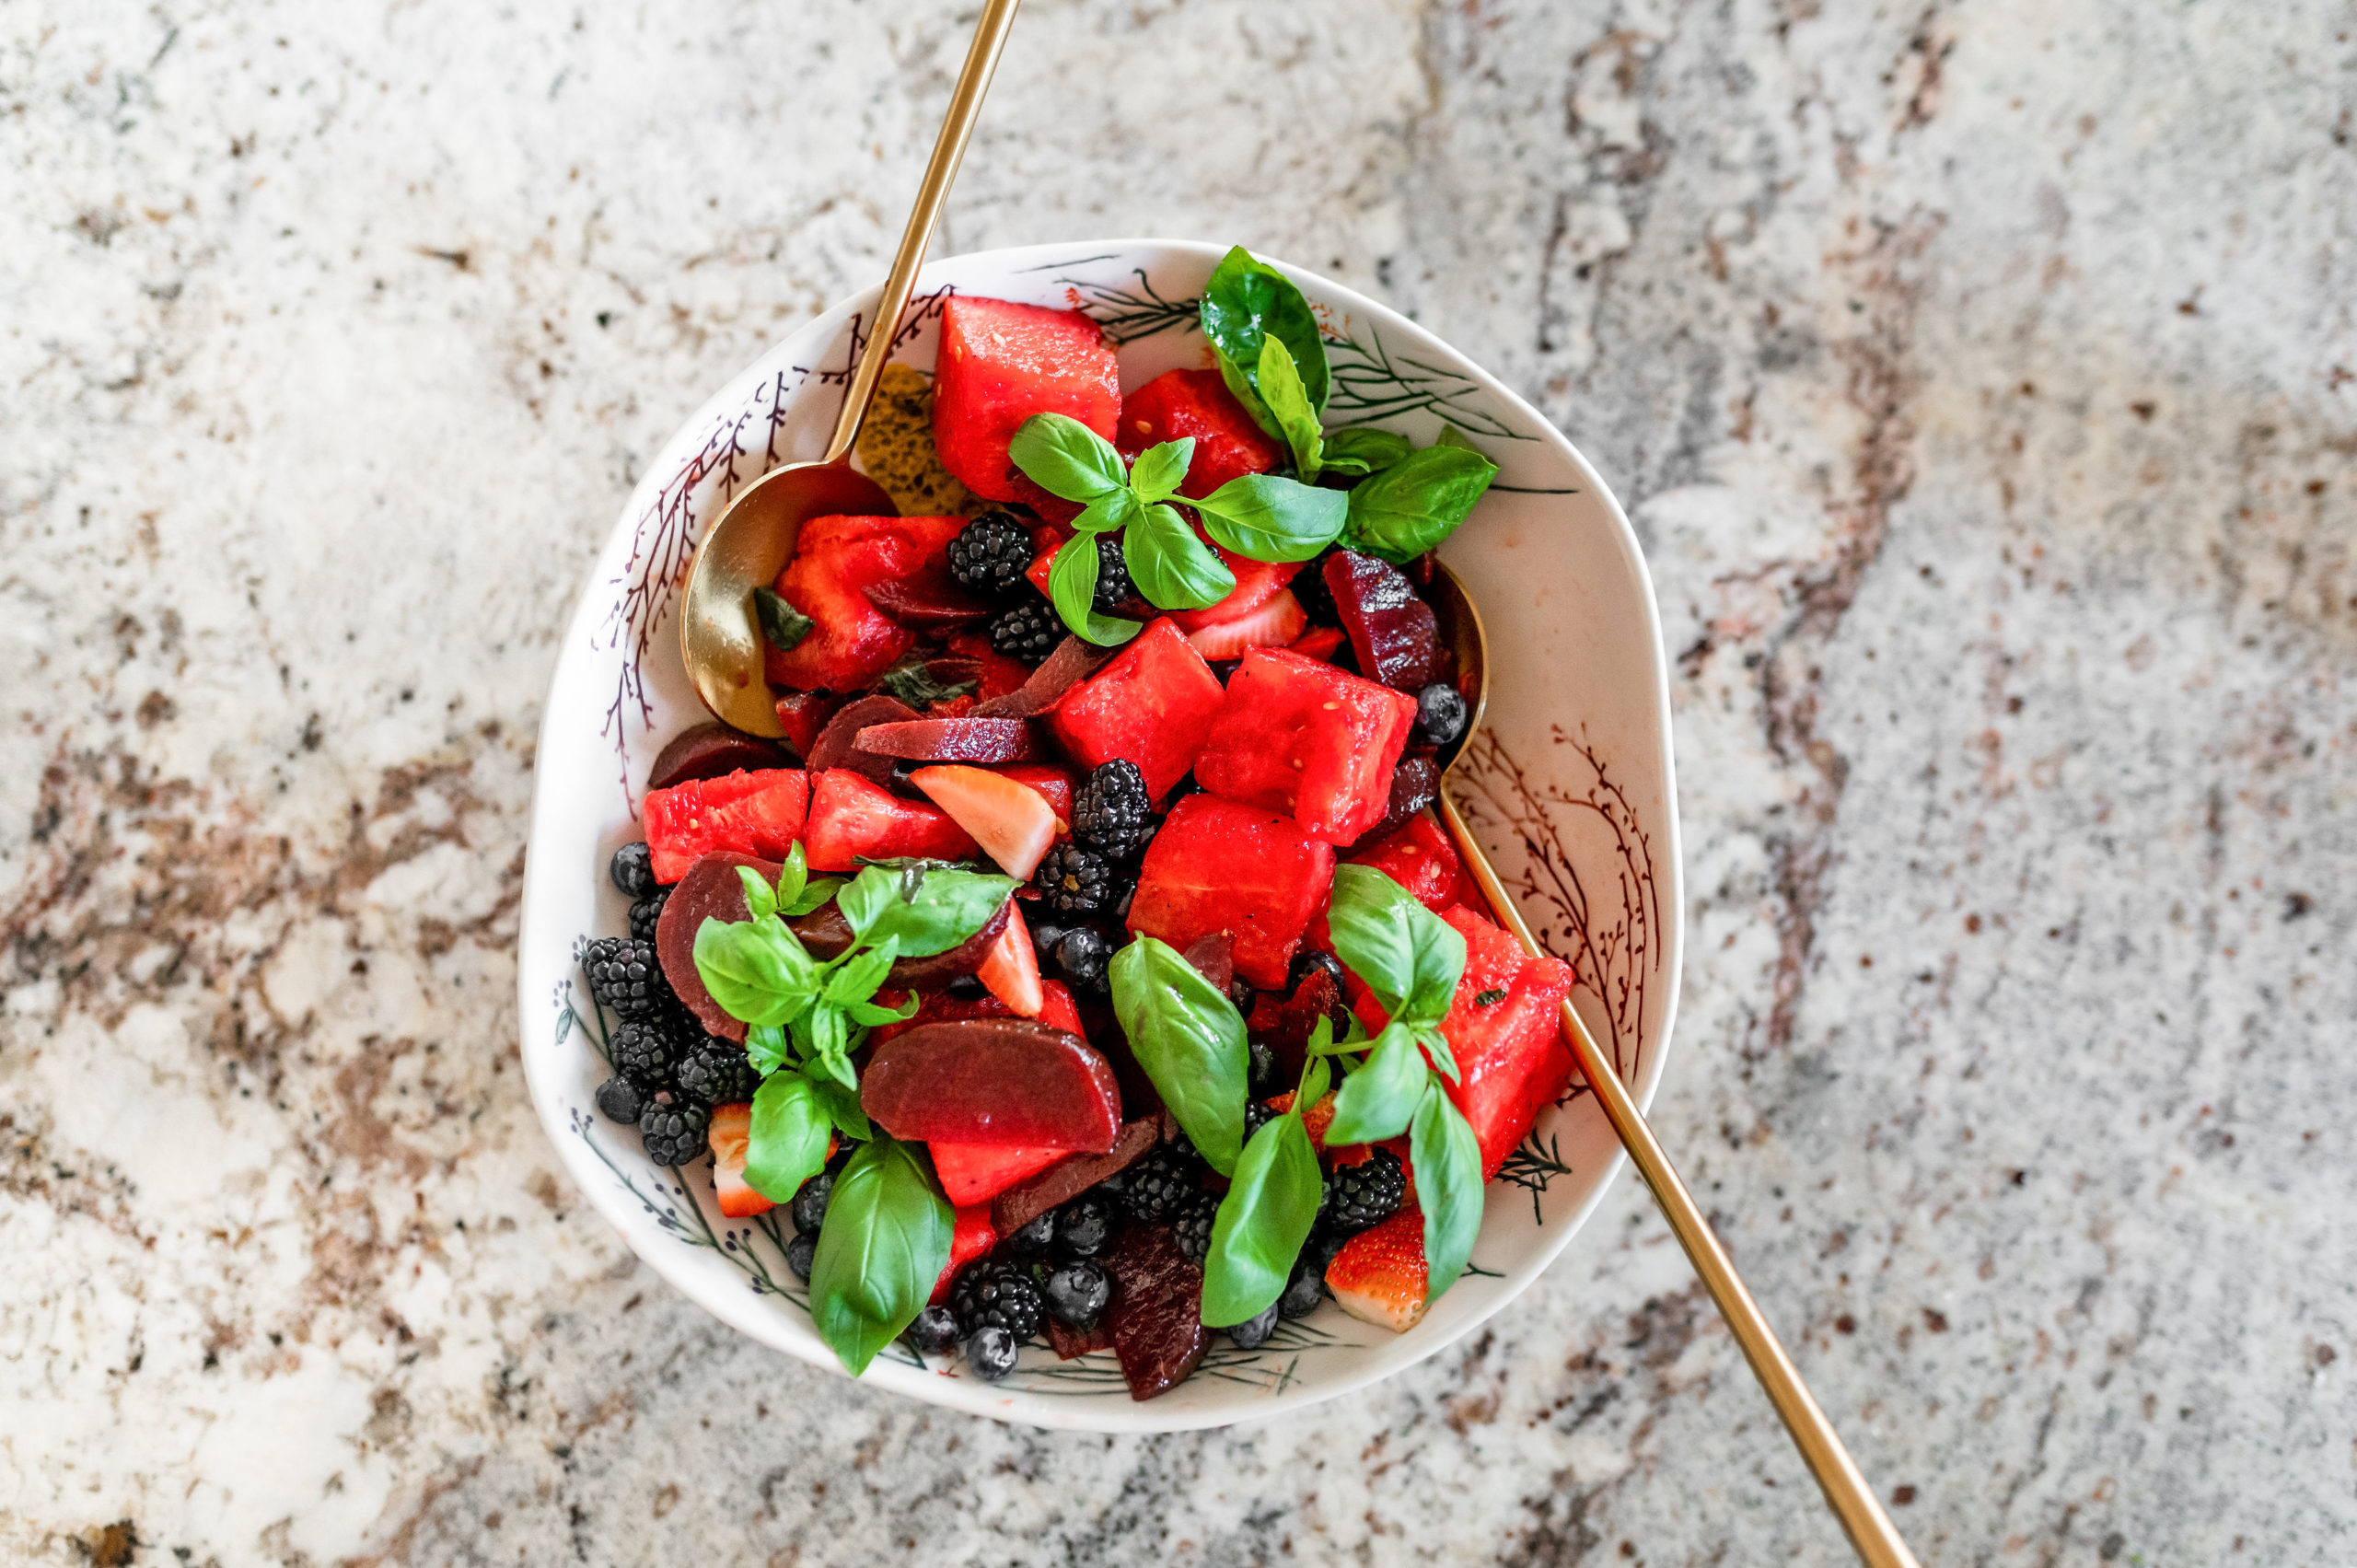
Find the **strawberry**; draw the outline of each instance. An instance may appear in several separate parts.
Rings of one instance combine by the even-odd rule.
[[[1257,609],[1236,619],[1204,626],[1190,633],[1187,640],[1209,662],[1238,657],[1253,647],[1288,645],[1301,634],[1306,623],[1306,612],[1291,591],[1282,590]]]
[[[1340,1306],[1352,1317],[1397,1333],[1414,1327],[1424,1316],[1429,1278],[1423,1243],[1423,1215],[1411,1205],[1348,1240],[1327,1267],[1326,1283]]]
[[[1041,793],[1007,775],[970,765],[939,765],[916,769],[908,779],[974,840],[1011,877],[1027,881],[1055,839],[1068,829]]]
[[[745,1181],[744,1172],[749,1134],[750,1104],[732,1104],[713,1107],[706,1134],[713,1165],[714,1188],[721,1214],[731,1218],[751,1217],[770,1210],[776,1205]]]
[[[1039,1018],[1045,1005],[1045,994],[1033,944],[1018,900],[1013,900],[1008,908],[1008,920],[999,938],[993,944],[975,973],[991,994],[1003,1003],[1013,1016]]]

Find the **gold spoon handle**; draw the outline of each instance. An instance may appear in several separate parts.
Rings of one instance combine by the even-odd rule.
[[[1728,1325],[1863,1562],[1872,1568],[1920,1568],[1805,1383],[1629,1093],[1568,999],[1562,1005],[1563,1031],[1579,1069]],[[1467,867],[1499,918],[1534,957],[1541,953],[1527,924],[1445,788],[1435,805]]]
[[[949,105],[883,291],[868,326],[868,336],[856,365],[823,460],[830,464],[843,459],[853,447],[886,364],[919,271],[1012,25],[1019,0],[985,0],[978,27],[950,99]]]

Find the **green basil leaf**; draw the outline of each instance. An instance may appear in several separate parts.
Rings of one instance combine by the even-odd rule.
[[[822,876],[808,880],[798,894],[781,907],[780,913],[790,918],[810,913],[836,897],[844,883],[841,877]],[[795,854],[800,854],[799,843],[795,846]]]
[[[1282,434],[1273,416],[1255,388],[1251,376],[1223,350],[1214,345],[1214,357],[1226,389],[1246,410],[1263,432],[1274,438],[1282,440]]]
[[[950,682],[938,681],[927,671],[925,659],[910,658],[894,666],[878,678],[877,684],[882,691],[912,706],[921,708],[931,703],[946,701],[978,691],[980,682],[976,679]]]
[[[1348,864],[1335,869],[1329,921],[1334,952],[1341,961],[1367,983],[1392,1019],[1411,1024],[1436,1024],[1448,1011],[1467,958],[1464,936],[1377,868]]]
[[[1434,1025],[1416,1025],[1411,1029],[1417,1040],[1434,1064],[1434,1070],[1451,1082],[1459,1081],[1459,1071],[1454,1058],[1452,1045],[1440,1028]]]
[[[1123,644],[1144,628],[1140,622],[1099,614],[1094,610],[1094,595],[1100,566],[1100,556],[1093,535],[1079,533],[1061,546],[1050,567],[1049,594],[1060,618],[1074,633],[1093,644],[1108,646]]]
[[[839,960],[819,993],[820,1000],[829,1006],[844,1009],[855,1003],[865,1003],[883,982],[900,954],[898,936],[888,935],[881,941]]]
[[[1140,499],[1132,490],[1125,489],[1106,493],[1089,503],[1072,521],[1070,526],[1078,533],[1086,535],[1115,531],[1125,528],[1136,520],[1142,510]]]
[[[1451,1286],[1464,1272],[1481,1223],[1485,1197],[1479,1139],[1436,1078],[1432,1078],[1410,1128],[1411,1151],[1419,1202],[1423,1211],[1428,1276],[1427,1302],[1435,1299]]]
[[[1139,503],[1147,504],[1162,501],[1176,493],[1187,475],[1195,446],[1195,437],[1188,436],[1176,441],[1161,443],[1142,452],[1132,465],[1129,477],[1130,489]]]
[[[794,650],[817,624],[812,618],[803,614],[768,586],[758,586],[752,591],[757,619],[766,641],[782,652]]]
[[[706,989],[728,1014],[750,1025],[781,1024],[807,1005],[816,989],[816,964],[788,929],[776,920],[728,923],[707,918],[697,932],[692,955]]]
[[[1258,368],[1263,337],[1277,337],[1290,353],[1312,410],[1323,411],[1329,392],[1329,370],[1318,319],[1298,288],[1281,273],[1237,247],[1225,257],[1205,283],[1199,319],[1203,336],[1238,367]]]
[[[775,1203],[789,1202],[803,1183],[825,1167],[833,1123],[811,1082],[798,1073],[772,1074],[761,1086],[752,1099],[744,1174],[747,1183]]]
[[[780,909],[794,904],[806,890],[809,879],[807,859],[799,840],[791,845],[784,862],[776,887],[775,902]]]
[[[1244,475],[1223,485],[1208,498],[1190,503],[1203,518],[1205,531],[1222,547],[1250,559],[1274,563],[1306,561],[1326,548],[1340,534],[1348,517],[1349,497],[1345,492],[1316,487],[1277,475]]]
[[[831,1047],[816,1053],[806,1070],[815,1081],[830,1082],[855,1094],[858,1086],[856,1072],[845,1053],[850,1045],[843,1024],[843,1015],[831,1009],[813,1008],[814,1017],[832,1020],[831,1024],[821,1024],[818,1032],[828,1036]]]
[[[860,1102],[855,1086],[848,1086],[833,1081],[814,1081],[811,1087],[814,1096],[836,1128],[848,1137],[864,1142],[873,1139],[875,1133]]]
[[[1408,438],[1393,431],[1373,427],[1349,427],[1325,433],[1324,463],[1329,470],[1344,474],[1364,475],[1377,472],[1396,465],[1413,448]]]
[[[750,919],[757,921],[766,920],[775,913],[778,901],[778,892],[752,867],[739,865],[737,869]]]
[[[1241,1149],[1248,1063],[1246,1027],[1233,1002],[1172,947],[1155,938],[1141,936],[1116,954],[1109,967],[1114,1010],[1133,1054],[1204,1159],[1222,1175],[1233,1173]]]
[[[1457,447],[1479,453],[1482,451],[1462,430],[1451,424],[1445,424],[1434,443],[1436,447]]]
[[[1272,334],[1262,338],[1256,377],[1256,388],[1287,445],[1303,482],[1315,482],[1319,472],[1323,436],[1317,411],[1310,403],[1292,355],[1282,340]]]
[[[1316,1104],[1325,1097],[1331,1083],[1333,1066],[1323,1053],[1314,1053],[1306,1058],[1301,1080],[1296,1091],[1293,1108],[1295,1114]]]
[[[911,993],[903,1004],[897,1007],[885,1006],[869,1000],[857,1001],[848,1005],[846,1011],[853,1021],[863,1026],[872,1027],[891,1022],[903,1021],[914,1016],[920,1005],[920,999]]]
[[[1245,1146],[1236,1165],[1232,1184],[1218,1205],[1204,1266],[1201,1321],[1210,1327],[1225,1327],[1249,1320],[1279,1298],[1313,1225],[1323,1191],[1319,1162],[1299,1115],[1286,1114],[1265,1123]]]
[[[755,1025],[749,1028],[747,1045],[748,1056],[757,1072],[765,1076],[777,1072],[787,1062],[788,1043],[784,1029],[780,1025]]]
[[[1235,574],[1169,505],[1149,505],[1123,535],[1123,550],[1128,570],[1140,594],[1150,603],[1163,609],[1199,609],[1217,603],[1236,588]]]
[[[809,1283],[809,1307],[818,1330],[848,1371],[856,1376],[923,1308],[949,1257],[955,1215],[911,1145],[880,1136],[861,1145],[835,1180],[819,1237]]]
[[[1334,1117],[1325,1135],[1329,1144],[1367,1143],[1391,1137],[1407,1129],[1433,1076],[1412,1029],[1395,1020],[1377,1035],[1364,1065],[1345,1078],[1335,1098]]]
[[[1027,418],[1009,441],[1009,459],[1028,478],[1053,495],[1068,501],[1085,503],[1127,483],[1127,470],[1117,449],[1091,428],[1066,415],[1046,412]]]
[[[1400,565],[1436,547],[1463,522],[1498,471],[1495,464],[1479,453],[1461,447],[1437,446],[1419,449],[1350,490],[1345,541],[1352,547]]]
[[[1010,877],[948,866],[901,869],[874,865],[862,870],[838,895],[838,907],[860,941],[877,946],[895,941],[899,957],[928,957],[950,950],[979,933],[1019,885]]]

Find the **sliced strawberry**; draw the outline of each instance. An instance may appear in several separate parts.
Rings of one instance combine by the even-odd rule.
[[[1410,1207],[1351,1238],[1334,1257],[1326,1272],[1327,1285],[1344,1310],[1358,1319],[1399,1333],[1415,1326],[1424,1315],[1429,1277],[1423,1245],[1423,1218],[1419,1210]]]
[[[1025,575],[1042,596],[1050,596],[1049,579],[1053,559],[1062,543],[1074,536],[1074,530],[1058,523],[1043,523],[1033,529],[1034,557]]]
[[[1171,615],[1180,630],[1188,633],[1242,618],[1258,610],[1284,589],[1300,569],[1299,563],[1262,562],[1237,555],[1213,543],[1212,547],[1235,576],[1237,587],[1216,603],[1202,609],[1176,611]]]
[[[1040,1018],[1046,999],[1033,944],[1018,900],[1010,900],[1007,923],[977,970],[977,978],[1016,1017]]]
[[[910,783],[934,801],[1011,877],[1027,881],[1059,834],[1069,830],[1040,792],[1014,778],[976,766],[954,764],[919,768],[909,775]]]
[[[937,1306],[947,1300],[958,1272],[969,1262],[989,1252],[998,1240],[987,1201],[960,1204],[953,1193],[951,1200],[956,1209],[950,1259],[938,1279],[929,1303]]]
[[[934,1141],[927,1145],[946,1194],[954,1205],[987,1205],[992,1198],[1064,1158],[1078,1157],[1067,1150]]]
[[[715,1191],[721,1214],[731,1218],[749,1217],[766,1212],[776,1205],[745,1181],[744,1172],[749,1134],[750,1104],[732,1104],[713,1107],[707,1134],[712,1159]]]
[[[702,855],[730,851],[781,862],[805,830],[809,788],[807,774],[796,768],[733,772],[717,779],[695,780],[647,793],[641,809],[656,881],[666,885],[677,882]]]
[[[1289,590],[1282,590],[1256,610],[1236,619],[1209,625],[1189,633],[1188,640],[1208,662],[1235,658],[1256,647],[1290,645],[1306,625],[1306,615],[1296,598]]]
[[[973,840],[945,811],[897,797],[854,771],[835,768],[819,773],[811,789],[809,813],[803,838],[807,862],[811,870],[847,873],[856,870],[859,861],[903,857],[956,860],[969,858],[979,853]]]
[[[1167,616],[1154,621],[1099,671],[1066,692],[1051,720],[1058,738],[1075,760],[1091,769],[1118,758],[1127,758],[1139,767],[1150,796],[1161,800],[1190,770],[1224,696],[1220,681]]]

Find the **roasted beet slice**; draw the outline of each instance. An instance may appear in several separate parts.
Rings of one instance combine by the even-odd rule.
[[[1092,674],[1118,652],[1116,648],[1096,646],[1068,635],[1017,690],[977,704],[972,715],[979,717],[1030,718],[1050,711],[1076,684]]]
[[[1327,560],[1322,572],[1363,676],[1400,691],[1415,693],[1437,678],[1439,642],[1435,612],[1419,597],[1408,576],[1387,562],[1353,552],[1338,550]]]
[[[705,723],[681,733],[664,747],[653,764],[647,783],[648,790],[669,788],[685,782],[713,779],[738,771],[755,772],[795,766],[795,758],[772,740],[753,737],[719,723]]]
[[[1029,1020],[1008,1017],[938,1023],[908,1030],[877,1048],[862,1076],[861,1103],[867,1115],[897,1138],[1068,1149],[1101,1154],[1113,1148],[1120,1135],[1118,1085],[1106,1060],[1074,1033]]]
[[[1201,1266],[1185,1256],[1168,1225],[1132,1225],[1113,1241],[1103,1260],[1113,1278],[1114,1289],[1104,1320],[1133,1400],[1143,1401],[1160,1395],[1185,1379],[1202,1359],[1209,1333],[1200,1320],[1203,1275]]]
[[[1111,1332],[1105,1317],[1100,1317],[1097,1322],[1087,1330],[1072,1329],[1049,1314],[1044,1320],[1045,1331],[1051,1346],[1060,1359],[1067,1361],[1110,1347],[1112,1343]]]
[[[814,772],[833,768],[850,768],[888,787],[891,779],[891,759],[879,754],[857,750],[855,742],[862,728],[918,718],[916,711],[895,697],[878,693],[857,699],[843,706],[830,719],[806,754],[806,766]]]
[[[1331,974],[1321,966],[1306,974],[1289,995],[1281,998],[1272,993],[1261,993],[1247,1023],[1251,1037],[1268,1045],[1277,1059],[1280,1081],[1296,1080],[1306,1062],[1306,1044],[1320,1016],[1331,1019],[1338,1035],[1347,1027],[1348,1016],[1343,998]]]
[[[880,758],[942,762],[993,764],[1029,761],[1040,754],[1032,725],[1021,719],[964,715],[946,718],[913,718],[893,722],[871,724],[856,732],[856,749]]]
[[[789,691],[776,697],[775,713],[786,743],[796,756],[807,757],[817,743],[830,719],[842,704],[842,699],[825,692]]]
[[[1224,993],[1231,991],[1235,978],[1233,937],[1226,931],[1209,933],[1190,944],[1181,956],[1217,989]]]
[[[1371,844],[1398,830],[1432,805],[1437,796],[1440,772],[1433,749],[1422,749],[1403,754],[1395,766],[1386,816],[1352,845],[1353,850]]]
[[[709,1033],[740,1042],[747,1038],[747,1025],[726,1013],[705,987],[692,958],[696,935],[707,918],[734,923],[749,918],[737,867],[749,866],[773,883],[781,868],[779,864],[736,853],[718,853],[699,857],[673,889],[658,922],[656,939],[658,960],[671,988]]]
[[[930,993],[958,978],[974,973],[1001,936],[1011,916],[1008,905],[1003,903],[979,933],[960,945],[939,955],[904,958],[893,963],[886,983],[891,987]],[[851,945],[853,937],[837,905],[831,901],[812,913],[789,920],[789,926],[814,957],[823,960],[838,956]],[[741,909],[735,918],[745,918]]]
[[[993,1221],[1001,1235],[1011,1235],[1042,1214],[1065,1203],[1141,1159],[1161,1141],[1162,1121],[1158,1113],[1124,1123],[1111,1149],[1103,1155],[1081,1155],[1066,1159],[1007,1188],[993,1200]]]
[[[920,632],[953,631],[976,623],[996,613],[1000,607],[993,601],[976,596],[956,582],[943,559],[935,558],[910,575],[871,585],[863,591],[871,604],[903,626]]]

